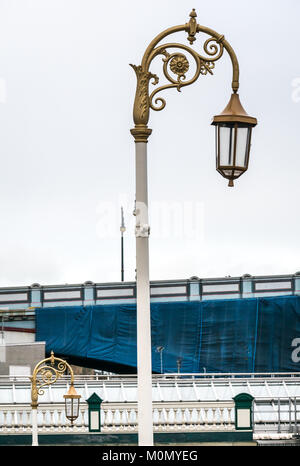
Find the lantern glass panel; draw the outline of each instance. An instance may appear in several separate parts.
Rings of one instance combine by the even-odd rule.
[[[222,166],[230,166],[233,164],[234,156],[234,129],[233,125],[220,125],[219,130],[219,138],[218,142],[219,154],[219,164]]]
[[[251,128],[249,127],[243,127],[239,126],[237,130],[236,143],[236,153],[235,166],[240,167],[246,168],[247,166],[247,162],[249,145]]]
[[[65,401],[65,412],[67,419],[71,420],[72,421],[76,419],[77,419],[79,412],[79,398],[67,398],[66,396]]]

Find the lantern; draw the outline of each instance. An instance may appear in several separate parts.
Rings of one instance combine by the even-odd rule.
[[[73,421],[78,418],[79,412],[79,406],[81,395],[78,395],[75,389],[73,384],[72,383],[66,395],[64,395],[65,401],[65,412],[66,418],[70,420],[71,421],[71,425],[73,425]]]
[[[233,186],[234,180],[243,174],[247,170],[248,166],[250,150],[252,128],[257,124],[256,118],[249,116],[241,105],[238,94],[232,94],[229,102],[227,106],[221,114],[214,117],[212,123],[216,128],[216,169],[221,175],[229,180],[229,186]]]
[[[100,432],[101,430],[101,404],[103,400],[95,393],[94,393],[86,400],[88,404],[89,420],[89,432]]]
[[[250,394],[246,393],[240,393],[233,398],[235,405],[235,430],[253,430],[253,424],[252,420],[253,414],[253,402],[254,398]]]

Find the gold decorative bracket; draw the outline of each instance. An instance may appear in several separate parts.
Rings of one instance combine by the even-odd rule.
[[[32,386],[31,395],[32,402],[31,406],[36,409],[38,405],[38,395],[43,395],[44,391],[42,387],[51,385],[57,381],[64,374],[67,369],[70,371],[71,379],[71,386],[75,385],[74,384],[74,376],[73,371],[71,367],[65,360],[59,358],[55,358],[52,350],[50,357],[45,359],[41,361],[36,365],[30,378]]]
[[[133,119],[136,127],[130,131],[136,142],[147,142],[148,138],[152,131],[147,127],[149,119],[150,108],[156,111],[162,110],[167,105],[165,100],[162,96],[157,97],[158,93],[169,88],[175,88],[180,92],[182,87],[193,84],[201,75],[213,74],[213,70],[215,66],[215,62],[222,57],[224,49],[228,52],[232,62],[233,70],[232,88],[234,93],[238,92],[239,82],[239,67],[237,58],[232,48],[222,35],[209,28],[199,25],[196,20],[197,15],[194,8],[191,13],[189,22],[183,25],[172,27],[164,31],[154,38],[145,51],[141,64],[139,66],[131,65],[136,74],[137,80],[137,85],[133,111]],[[187,39],[192,46],[196,38],[196,34],[202,32],[210,36],[204,43],[203,48],[205,55],[200,54],[192,48],[184,44],[174,43],[159,44],[164,38],[172,34],[182,31],[189,33]],[[162,85],[154,90],[149,95],[149,84],[151,80],[154,86],[159,83],[159,79],[157,75],[151,73],[149,70],[151,63],[157,55],[162,55],[163,65],[163,73],[169,83]],[[190,64],[186,54],[187,52],[195,62],[195,72],[191,78],[187,79],[186,74],[190,68]],[[181,51],[170,53],[168,49],[178,49]]]

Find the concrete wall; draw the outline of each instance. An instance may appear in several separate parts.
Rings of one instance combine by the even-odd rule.
[[[0,345],[0,375],[31,375],[35,366],[40,360],[45,359],[45,342],[32,342],[24,343],[26,342],[19,344],[10,343],[8,344]]]

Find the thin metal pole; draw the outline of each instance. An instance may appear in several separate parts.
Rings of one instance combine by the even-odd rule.
[[[136,219],[136,281],[137,303],[137,364],[138,386],[138,442],[140,446],[153,446],[153,425],[152,402],[152,369],[151,346],[150,296],[149,267],[149,239],[148,206],[147,169],[147,143],[143,142],[135,142],[136,154],[136,207],[135,211]]]
[[[123,232],[121,235],[121,280],[123,283],[124,279],[124,245]]]
[[[294,433],[298,433],[297,417],[297,400],[295,396],[294,401],[294,414],[295,418]]]
[[[281,431],[281,414],[280,410],[281,408],[280,402],[280,398],[278,398],[278,433],[282,432]]]
[[[124,220],[123,207],[121,207],[121,224],[120,228],[121,236],[121,280],[123,283],[124,279],[124,240],[123,236],[125,231],[126,231]]]
[[[289,432],[292,432],[291,415],[291,398],[289,398]]]

